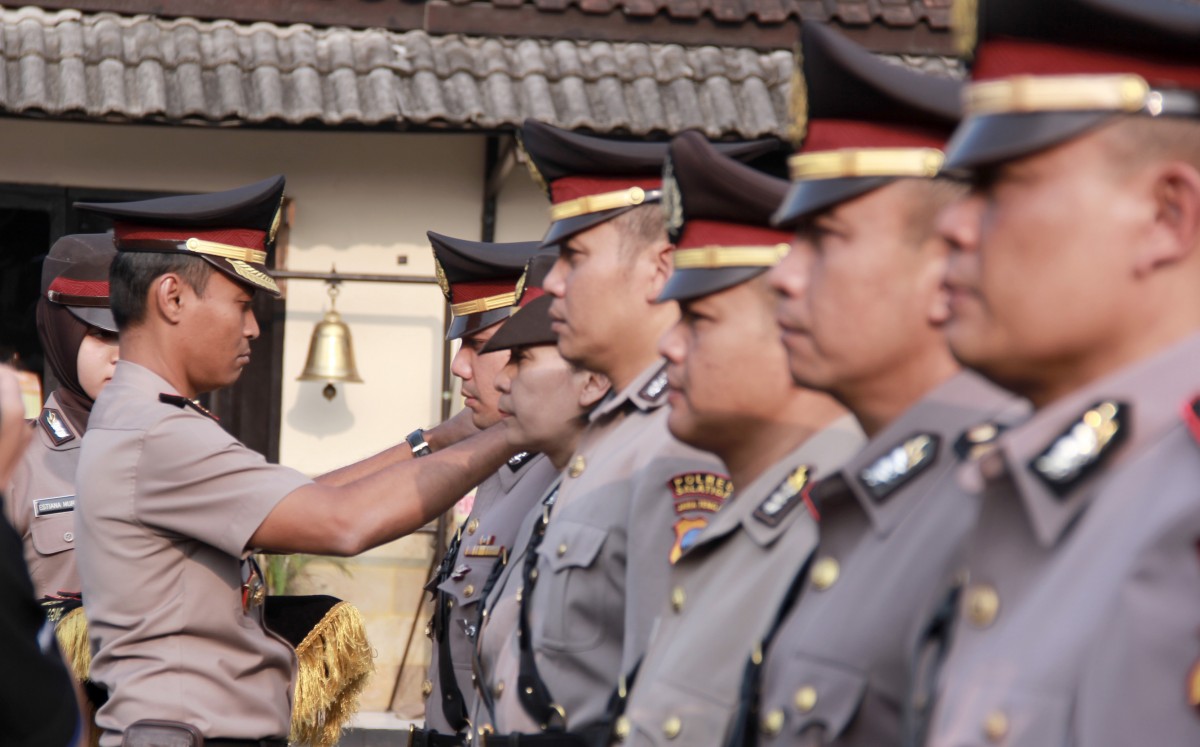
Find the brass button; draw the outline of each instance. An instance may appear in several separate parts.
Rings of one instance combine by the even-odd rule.
[[[840,572],[840,565],[833,557],[823,557],[816,560],[812,568],[810,576],[813,587],[820,591],[826,590],[833,586],[839,578]]]
[[[572,478],[577,478],[586,470],[586,461],[583,455],[576,455],[568,467],[568,475]]]
[[[535,581],[538,577],[538,570],[535,568],[530,571],[529,577],[531,581]]]
[[[428,698],[432,694],[433,690],[433,683],[427,679],[423,681],[421,689],[422,695],[424,698]]]
[[[780,733],[783,728],[785,718],[784,713],[781,709],[775,709],[766,714],[761,723],[761,731],[768,736],[774,736]]]
[[[517,603],[521,603],[523,599],[523,586],[517,589],[515,596],[515,600]]]
[[[448,599],[446,603],[447,607],[447,609],[450,609],[454,607],[454,600],[452,599]]]
[[[968,588],[965,600],[965,613],[968,619],[975,627],[982,628],[989,627],[994,621],[998,614],[1000,603],[999,597],[994,587],[986,584],[979,584]]]
[[[564,556],[567,552],[568,546],[566,543],[561,543],[557,548],[557,555],[560,557]]]
[[[431,623],[426,625],[424,633],[426,637],[432,637],[432,627]]]
[[[669,739],[674,739],[679,735],[682,729],[682,723],[680,718],[676,716],[669,716],[663,723],[662,729],[664,735]]]
[[[686,600],[686,594],[683,588],[679,586],[675,586],[672,591],[670,600],[672,608],[676,613],[681,612]]]
[[[614,728],[614,735],[617,741],[624,741],[628,736],[631,730],[630,723],[627,717],[621,715],[616,721]]]
[[[494,733],[493,727],[489,724],[485,724],[478,727],[478,734],[481,736],[485,736]]]
[[[500,698],[504,692],[505,686],[504,681],[498,681],[494,687],[494,695],[496,698]]]
[[[467,525],[467,532],[471,535],[475,534],[479,526],[479,522],[477,518],[472,518]]]
[[[801,713],[808,713],[815,707],[817,700],[817,692],[814,686],[807,685],[798,689],[794,697],[794,704]]]
[[[463,594],[466,598],[472,596],[475,590],[474,586],[472,584],[468,584],[463,590]]]
[[[1009,720],[1006,714],[1002,711],[997,710],[992,712],[985,718],[983,728],[984,734],[989,741],[996,742],[1000,742],[1007,736],[1009,729]]]

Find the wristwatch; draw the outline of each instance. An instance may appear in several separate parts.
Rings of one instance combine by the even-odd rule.
[[[424,429],[418,428],[406,436],[406,442],[410,445],[414,458],[431,455],[432,450],[425,437]]]

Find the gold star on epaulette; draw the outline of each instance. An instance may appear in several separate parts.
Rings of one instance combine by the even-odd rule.
[[[1105,401],[1095,404],[1030,463],[1031,469],[1061,498],[1077,483],[1098,466],[1106,455],[1118,444],[1125,434],[1124,422],[1127,407],[1117,402]]]

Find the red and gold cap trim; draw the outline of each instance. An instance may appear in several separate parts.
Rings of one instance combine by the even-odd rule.
[[[931,178],[937,175],[944,160],[944,152],[935,148],[846,148],[836,150],[802,153],[791,156],[788,161],[791,180],[798,181],[866,177],[906,177]]]
[[[1101,75],[1071,75],[1051,76],[1025,75],[970,84],[964,90],[964,106],[966,115],[982,115],[1022,113],[1087,111],[1105,111],[1129,113],[1145,112],[1155,116],[1163,111],[1163,93],[1153,90],[1145,78],[1134,74],[1105,74]]]
[[[696,269],[715,269],[733,267],[770,267],[775,265],[789,252],[789,246],[786,242],[770,246],[709,246],[676,250],[672,255],[675,270]]]
[[[450,305],[451,311],[454,316],[466,316],[514,306],[517,300],[517,293],[514,291],[470,300]]]
[[[596,194],[587,195],[552,205],[550,209],[551,222],[621,208],[638,206],[646,202],[661,199],[661,189],[646,190],[638,185],[624,189]]]
[[[94,281],[76,280],[60,276],[53,280],[46,293],[47,299],[52,302],[67,306],[95,308],[108,308],[110,288],[108,281]]]

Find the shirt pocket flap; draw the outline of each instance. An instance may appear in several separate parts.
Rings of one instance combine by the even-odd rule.
[[[33,547],[39,555],[48,556],[74,549],[74,515],[72,511],[55,515],[36,517],[32,520],[30,529]]]
[[[441,582],[437,588],[451,597],[454,601],[455,606],[466,606],[479,601],[493,566],[497,561],[492,558],[473,558],[467,566],[471,570],[456,579],[452,576]]]
[[[813,727],[821,727],[829,739],[839,736],[854,718],[862,703],[867,686],[867,674],[848,666],[806,656],[799,656],[792,660],[785,681],[791,685],[771,694],[775,697],[787,699],[773,704],[765,703],[760,715],[765,719],[778,718],[778,712],[785,714],[783,726],[790,733],[798,735]]]
[[[662,746],[671,745],[723,744],[726,740],[728,727],[735,712],[733,704],[722,704],[711,698],[658,677],[636,694],[626,714],[632,732],[640,737],[635,742]]]
[[[597,557],[607,537],[607,532],[603,529],[594,526],[564,521],[553,533],[553,537],[547,537],[538,548],[538,553],[545,561],[551,571],[556,573],[569,568],[583,568],[590,567]]]

